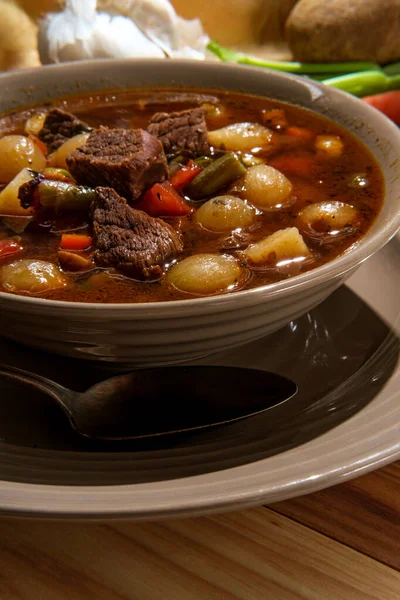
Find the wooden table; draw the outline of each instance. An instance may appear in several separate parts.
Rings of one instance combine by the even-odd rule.
[[[36,521],[5,518],[0,520],[0,600],[234,600],[395,600],[400,598],[400,463],[394,463],[381,470],[323,491],[270,506],[212,516],[148,523],[106,523],[98,524]]]

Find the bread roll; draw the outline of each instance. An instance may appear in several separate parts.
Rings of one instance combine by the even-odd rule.
[[[39,66],[40,62],[37,47],[37,26],[25,12],[24,10],[12,2],[5,0],[0,0],[0,71]]]

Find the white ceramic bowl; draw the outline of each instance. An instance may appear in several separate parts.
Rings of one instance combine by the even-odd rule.
[[[387,243],[400,227],[399,181],[400,171],[400,133],[397,127],[372,108],[351,96],[313,83],[304,79],[271,71],[211,62],[143,60],[125,60],[72,63],[7,74],[0,77],[0,113],[76,93],[120,88],[177,87],[219,89],[241,91],[286,101],[308,108],[337,121],[358,137],[372,150],[384,173],[386,194],[383,210],[367,235],[350,251],[324,266],[282,282],[254,289],[214,297],[148,304],[83,304],[24,297],[0,293],[0,318],[1,334],[37,348],[74,357],[140,366],[175,363],[193,359],[245,343],[271,333],[317,305],[336,289],[361,263]]]

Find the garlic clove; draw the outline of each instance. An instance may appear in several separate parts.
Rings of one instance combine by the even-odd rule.
[[[123,0],[124,11],[138,26],[144,34],[161,48],[168,57],[187,57],[204,58],[206,47],[209,41],[208,36],[204,33],[200,19],[186,20],[178,16],[168,0]],[[118,6],[121,6],[122,2],[117,0]]]
[[[96,27],[93,33],[92,44],[92,57],[117,58],[141,57],[160,58],[165,58],[164,52],[144,35],[134,22],[128,18],[121,16],[116,16],[112,17],[104,13],[98,15]]]

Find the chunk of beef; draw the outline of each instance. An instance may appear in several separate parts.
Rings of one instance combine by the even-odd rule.
[[[168,174],[167,162],[162,145],[158,139],[146,131],[141,129],[133,130],[101,128],[90,135],[85,145],[68,155],[67,164],[70,171],[78,183],[94,187],[99,186],[113,187],[119,194],[130,200],[136,200],[142,192],[154,184],[165,180]]]
[[[157,279],[162,275],[164,264],[179,254],[183,248],[182,240],[177,232],[168,224],[160,219],[151,217],[141,211],[130,207],[124,198],[120,197],[113,189],[105,187],[97,187],[95,191],[95,198],[91,207],[91,213],[96,241],[96,249],[93,257],[98,265],[104,267],[113,267],[137,279]]]
[[[92,131],[92,129],[89,125],[79,119],[72,114],[58,108],[54,108],[49,111],[44,122],[42,130],[39,133],[39,139],[45,143],[49,151],[52,152],[58,148],[67,140],[79,134]]]
[[[209,147],[207,139],[207,127],[205,119],[205,110],[200,108],[195,108],[178,112],[168,113],[158,113],[154,114],[149,123],[147,130],[162,142],[164,149],[167,154],[183,151],[189,151],[192,155],[207,154]]]

